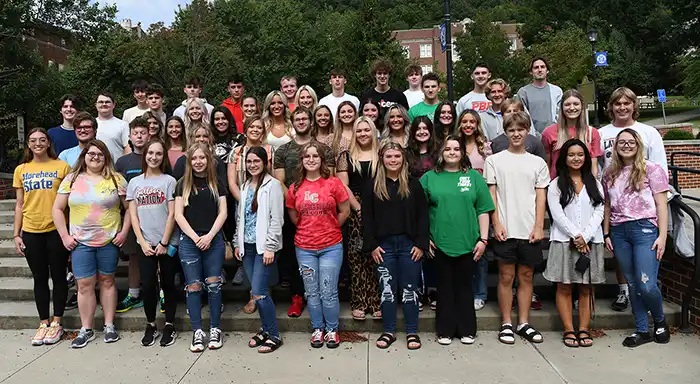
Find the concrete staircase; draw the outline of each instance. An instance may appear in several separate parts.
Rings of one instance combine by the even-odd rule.
[[[20,329],[35,328],[38,323],[37,311],[33,299],[33,283],[31,272],[25,260],[15,251],[12,235],[14,200],[0,200],[0,329]],[[225,307],[220,327],[225,330],[255,332],[260,326],[258,314],[245,315],[241,310],[248,300],[248,288],[232,285],[228,282],[222,289]],[[630,311],[621,313],[610,310],[610,305],[617,291],[614,270],[607,268],[607,284],[596,287],[596,313],[591,327],[609,329],[630,328],[635,325]],[[554,302],[554,286],[537,273],[535,280],[535,290],[543,300],[544,310],[531,312],[530,323],[542,331],[559,330],[561,326]],[[288,318],[286,314],[290,301],[290,291],[277,285],[270,290],[277,307],[277,316],[280,330],[284,332],[310,332],[310,322],[307,310],[299,319]],[[484,309],[477,313],[479,330],[497,330],[500,325],[500,316],[496,300],[497,271],[495,265],[491,265],[488,279],[489,301]],[[370,315],[366,321],[353,321],[349,307],[347,289],[340,289],[341,305],[340,330],[382,332],[382,321],[372,320]],[[144,328],[145,318],[142,309],[136,309],[118,315],[115,322],[118,329],[140,331]],[[116,275],[116,284],[122,298],[127,293],[127,263],[120,260]],[[435,329],[435,313],[426,306],[420,317],[419,327],[423,330]],[[176,327],[189,331],[189,321],[185,309],[183,292],[178,309]],[[80,328],[80,320],[77,308],[66,312],[62,322],[68,328]],[[666,302],[666,314],[670,324],[676,325],[680,318],[680,306]],[[103,324],[102,313],[98,307],[95,325]],[[206,324],[208,317],[208,308],[204,308],[202,313]],[[399,309],[399,330],[402,326],[402,314]],[[159,322],[163,320],[163,315],[158,313]]]

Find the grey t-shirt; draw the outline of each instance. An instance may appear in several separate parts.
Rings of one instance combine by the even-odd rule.
[[[523,103],[528,110],[533,122],[534,128],[540,133],[542,133],[546,127],[556,122],[552,118],[552,98],[549,84],[542,88],[535,87],[533,84],[529,84],[519,89],[518,93],[518,97]]]
[[[164,174],[157,176],[153,176],[146,178],[144,174],[134,177],[128,184],[127,189],[126,200],[137,205],[137,211],[141,230],[146,241],[152,246],[157,245],[162,239],[169,212],[168,209],[168,202],[174,200],[173,194],[176,186],[176,181],[172,176]],[[175,239],[175,231],[173,231],[169,243],[176,244]]]
[[[546,155],[544,147],[540,139],[528,134],[525,141],[525,148],[527,152],[540,157],[544,160]],[[508,149],[508,140],[505,134],[501,134],[491,141],[491,149],[494,155],[495,154],[504,150]]]

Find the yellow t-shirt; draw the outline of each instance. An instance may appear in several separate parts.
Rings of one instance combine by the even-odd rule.
[[[24,191],[24,197],[22,230],[31,233],[45,233],[56,229],[52,216],[52,208],[61,182],[70,171],[69,165],[63,161],[53,159],[47,162],[31,162],[18,165],[14,172],[13,187]]]

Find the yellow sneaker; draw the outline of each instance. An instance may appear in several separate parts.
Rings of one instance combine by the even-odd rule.
[[[63,327],[58,323],[54,321],[50,325],[46,334],[43,340],[43,344],[48,345],[54,344],[58,342],[61,338],[63,334]]]
[[[35,334],[31,340],[31,344],[34,346],[40,346],[44,344],[44,339],[49,329],[47,325],[43,323],[41,323]]]

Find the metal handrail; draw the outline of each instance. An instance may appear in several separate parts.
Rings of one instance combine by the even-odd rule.
[[[694,230],[694,270],[693,275],[683,296],[681,307],[681,323],[679,331],[683,333],[692,333],[693,330],[689,323],[690,305],[697,282],[700,277],[700,258],[698,257],[700,254],[700,215],[677,196],[670,201],[671,205],[675,206],[690,216],[693,222]],[[675,249],[672,249],[675,254]]]
[[[678,172],[683,172],[695,174],[700,174],[700,170],[696,169],[680,167],[674,165],[675,156],[680,155],[695,156],[700,157],[700,152],[679,151],[671,153],[670,158],[670,164],[668,167],[671,172],[672,178],[671,183],[678,193],[682,195],[684,199],[685,198],[696,201],[700,201],[700,198],[693,196],[683,195],[681,191],[678,179]]]

